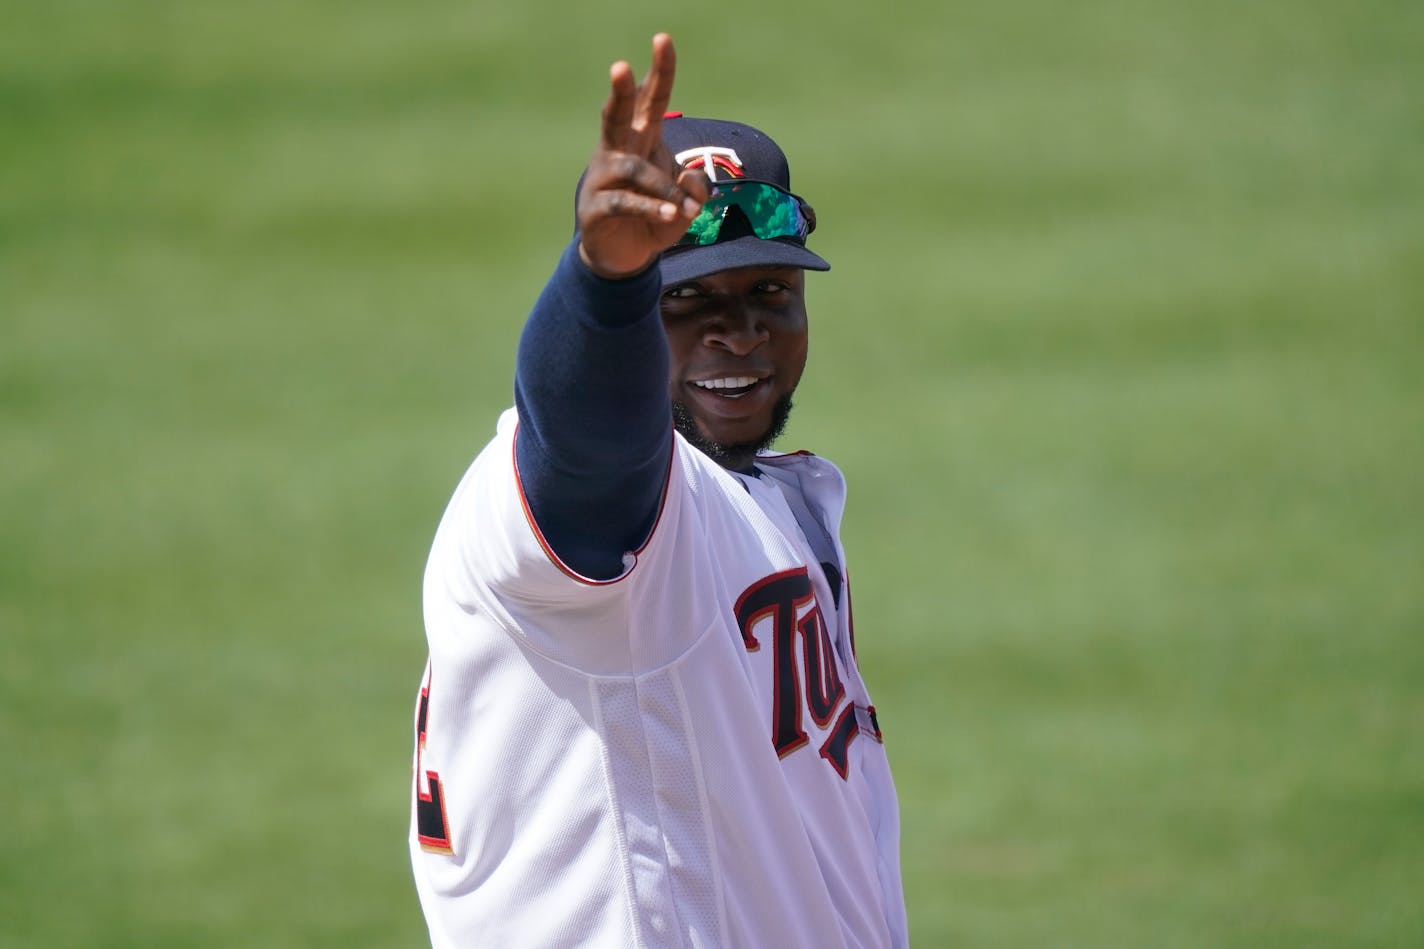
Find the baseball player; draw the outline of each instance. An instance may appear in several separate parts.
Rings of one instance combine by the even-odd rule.
[[[459,484],[436,533],[423,586],[429,659],[418,696],[410,845],[416,882],[433,946],[767,947],[778,949],[905,946],[907,930],[899,866],[897,801],[874,708],[857,667],[844,555],[838,535],[845,481],[833,464],[808,453],[771,453],[807,359],[806,271],[830,267],[804,245],[817,222],[810,205],[792,193],[786,157],[769,137],[743,124],[665,114],[675,76],[672,40],[654,37],[651,70],[640,85],[626,62],[614,63],[600,138],[577,194],[577,232],[528,318],[517,353],[515,403]]]

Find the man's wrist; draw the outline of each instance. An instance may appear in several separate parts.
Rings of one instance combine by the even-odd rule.
[[[624,272],[612,272],[601,267],[593,261],[584,246],[583,242],[579,241],[577,247],[579,259],[590,273],[601,279],[612,281],[621,281],[633,279],[643,275],[657,262],[659,255],[655,255],[638,268]]]

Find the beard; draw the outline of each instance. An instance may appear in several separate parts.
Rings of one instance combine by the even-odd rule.
[[[771,422],[766,432],[756,440],[733,444],[724,444],[710,439],[699,429],[693,416],[684,402],[673,400],[672,409],[675,428],[691,445],[728,470],[745,471],[750,469],[758,453],[769,448],[784,431],[792,406],[791,394],[787,394],[774,403]]]

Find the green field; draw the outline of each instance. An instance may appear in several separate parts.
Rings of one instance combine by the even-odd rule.
[[[652,31],[673,31],[682,63],[675,108],[751,120],[780,138],[822,223],[812,242],[836,267],[811,279],[812,362],[786,443],[837,459],[853,484],[847,525],[862,664],[878,703],[903,802],[905,875],[915,946],[1424,946],[1424,6],[1416,2],[1169,2],[621,5],[453,3],[5,0],[0,5],[0,913],[0,947],[395,947],[425,939],[405,852],[412,702],[425,655],[419,597],[424,554],[448,493],[510,399],[512,350],[522,317],[569,235],[573,184],[593,142],[610,59],[645,61]]]

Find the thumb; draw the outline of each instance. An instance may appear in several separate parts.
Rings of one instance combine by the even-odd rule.
[[[677,177],[677,184],[686,194],[700,204],[704,203],[710,199],[714,185],[703,171],[694,169],[684,169]]]

